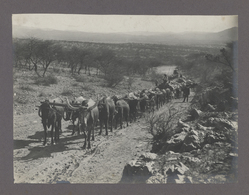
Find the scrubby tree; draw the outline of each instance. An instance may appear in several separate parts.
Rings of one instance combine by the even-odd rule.
[[[52,41],[48,40],[44,41],[41,41],[38,47],[38,52],[37,50],[40,59],[40,63],[41,63],[43,68],[43,72],[42,76],[44,77],[46,72],[48,68],[51,64],[52,62],[57,60],[57,56],[59,52],[60,54],[61,47],[59,45],[55,45]]]
[[[103,75],[107,75],[107,74],[109,70],[110,72],[113,67],[113,62],[116,60],[114,52],[110,50],[108,50],[104,49],[106,50],[101,50],[100,53],[96,56],[96,60],[97,60],[100,66],[100,70],[105,74]]]
[[[30,39],[20,41],[15,43],[14,42],[14,46],[15,58],[17,62],[22,64],[24,61],[24,66],[28,66],[28,70],[32,71],[34,70],[36,74],[40,77],[44,77],[47,70],[50,65],[53,61],[57,60],[57,54],[61,48],[52,41],[50,40],[42,40],[35,38],[28,38]]]
[[[226,44],[226,48],[224,48],[220,49],[220,53],[216,55],[208,54],[206,55],[206,59],[210,61],[218,63],[230,68],[233,72],[234,70],[234,60],[236,56],[234,56],[234,49],[235,43],[233,42],[231,42]]]
[[[114,87],[123,80],[124,72],[124,65],[123,67],[124,61],[121,59],[117,59],[114,52],[111,50],[101,49],[95,59],[99,64],[100,69],[104,74],[104,78],[107,82],[109,87]]]

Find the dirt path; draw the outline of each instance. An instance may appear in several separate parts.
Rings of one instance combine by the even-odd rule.
[[[60,137],[60,143],[53,146],[50,145],[50,135],[48,139],[48,145],[42,146],[43,136],[43,132],[41,123],[39,118],[37,112],[28,114],[18,115],[14,115],[14,173],[15,183],[55,183],[59,182],[82,183],[117,183],[121,180],[123,169],[127,162],[134,159],[143,153],[151,151],[151,135],[146,128],[146,124],[145,117],[123,129],[119,129],[115,130],[107,136],[105,136],[104,130],[101,136],[98,135],[99,129],[95,130],[95,141],[91,142],[92,146],[92,150],[83,150],[83,135],[78,136],[76,135],[72,136],[71,132],[72,125],[68,122],[63,121],[62,126],[63,131]],[[180,100],[175,100],[177,107],[187,107],[189,103],[180,103]]]
[[[18,123],[19,128],[14,132],[14,163],[15,183],[55,183],[59,181],[68,181],[71,183],[116,183],[120,181],[125,164],[141,153],[150,151],[150,135],[145,128],[144,119],[138,123],[129,125],[131,126],[122,129],[118,129],[106,136],[104,134],[100,136],[98,134],[98,130],[95,131],[95,141],[92,142],[92,150],[83,150],[83,136],[71,136],[71,130],[67,129],[64,131],[60,137],[60,144],[52,146],[49,143],[46,147],[42,145],[43,133],[38,116],[34,113],[15,117],[15,123]],[[62,127],[67,127],[69,123],[64,122]],[[34,132],[38,127],[40,127],[40,131]],[[50,136],[48,141],[50,142]]]

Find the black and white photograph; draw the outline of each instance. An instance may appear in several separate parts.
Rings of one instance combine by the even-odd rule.
[[[13,80],[13,175],[15,184],[128,184],[187,184],[215,184],[238,183],[238,15],[108,15],[74,14],[39,14],[12,14]]]

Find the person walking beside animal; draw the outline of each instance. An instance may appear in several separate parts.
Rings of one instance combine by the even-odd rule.
[[[156,78],[155,83],[156,88],[158,85],[158,80]]]
[[[168,81],[168,76],[165,74],[164,73],[163,82],[165,85]]]
[[[187,103],[188,101],[188,97],[190,93],[190,89],[188,85],[187,85],[183,88],[182,92],[183,90],[183,99],[184,97],[183,102],[185,102],[185,99]]]

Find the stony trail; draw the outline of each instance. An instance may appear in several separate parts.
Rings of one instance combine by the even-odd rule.
[[[104,131],[98,136],[99,128],[95,129],[95,141],[91,141],[92,149],[82,149],[84,139],[83,135],[71,135],[72,130],[72,126],[70,122],[62,121],[62,133],[60,136],[60,143],[54,145],[50,145],[50,131],[48,134],[48,144],[45,146],[42,145],[43,137],[43,129],[38,114],[35,112],[30,114],[16,115],[14,117],[14,173],[15,183],[59,183],[63,182],[78,183],[119,183],[122,177],[122,173],[125,165],[129,162],[142,154],[150,151],[152,136],[146,127],[146,118],[141,118],[135,123],[131,123],[128,127],[115,129],[106,136]],[[190,104],[186,103],[181,103],[181,99],[173,101],[175,106],[179,108],[185,108]],[[165,106],[160,109],[161,111],[166,108]]]

